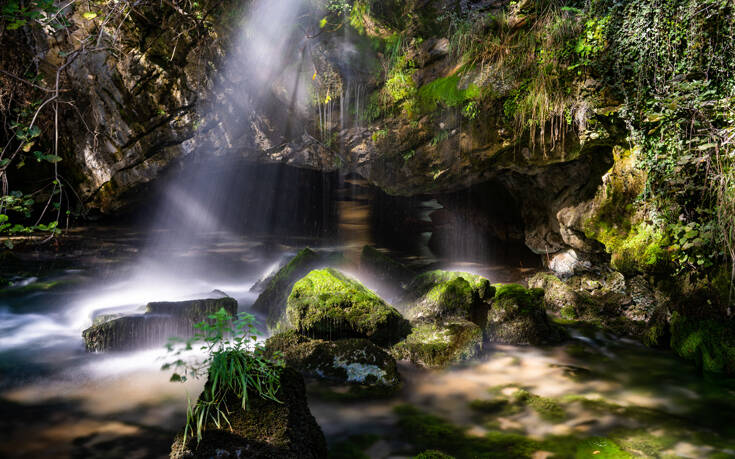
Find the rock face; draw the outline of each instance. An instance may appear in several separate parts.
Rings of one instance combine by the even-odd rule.
[[[540,289],[527,289],[520,285],[514,284],[498,284],[492,306],[488,313],[485,330],[487,339],[491,342],[505,344],[524,345],[528,344],[535,345],[559,342],[563,339],[563,332],[549,321],[544,306],[544,291]]]
[[[396,309],[386,303],[379,297],[356,281],[333,269],[314,270],[295,284],[287,302],[288,306],[282,322],[286,328],[295,328],[300,333],[313,338],[334,339],[355,337],[368,339],[381,346],[388,346],[400,340],[408,334],[410,327],[408,323]]]
[[[242,401],[233,394],[227,399],[227,406],[230,411],[229,418],[232,429],[218,428],[210,422],[201,442],[197,445],[195,440],[190,440],[183,444],[183,432],[178,435],[172,447],[170,456],[172,459],[226,457],[244,457],[258,459],[321,459],[327,457],[326,441],[319,426],[308,408],[304,383],[303,379],[299,373],[287,367],[281,373],[281,387],[276,397],[283,403],[278,403],[260,398],[255,394],[249,398],[249,410],[242,410]]]
[[[397,388],[400,382],[395,360],[387,353],[370,341],[362,338],[343,339],[332,341],[308,338],[292,330],[270,337],[266,344],[266,353],[280,352],[288,365],[300,371],[302,375],[330,383],[386,389],[391,391]]]
[[[619,272],[610,270],[602,271],[598,270],[572,276],[563,281],[551,273],[538,273],[527,280],[530,287],[544,289],[544,298],[547,308],[557,313],[564,319],[587,321],[601,323],[617,333],[635,336],[641,338],[649,344],[656,344],[647,338],[649,332],[655,332],[660,315],[663,299],[659,299],[647,280],[641,275],[627,279]]]
[[[159,302],[149,303],[144,314],[121,316],[116,315],[106,316],[100,316],[91,327],[83,331],[83,337],[87,351],[92,352],[133,350],[162,346],[172,337],[188,338],[194,335],[193,325],[202,321],[207,320],[208,316],[223,308],[233,316],[237,314],[237,301],[232,298],[207,299],[176,302]]]
[[[339,255],[327,255],[318,253],[308,248],[304,248],[293,258],[270,278],[263,281],[264,286],[261,294],[251,308],[255,311],[266,314],[268,328],[274,328],[285,312],[288,298],[295,283],[314,269],[332,264],[339,260]]]

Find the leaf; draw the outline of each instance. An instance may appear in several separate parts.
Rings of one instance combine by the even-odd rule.
[[[90,11],[82,14],[82,17],[87,20],[91,20],[96,18],[99,15],[95,12]]]
[[[319,24],[320,28],[324,29],[323,28],[327,25],[327,18],[325,17],[323,18],[322,18]]]
[[[49,155],[45,155],[44,154],[43,159],[51,163],[57,163],[63,160],[62,159],[60,156],[51,154]]]

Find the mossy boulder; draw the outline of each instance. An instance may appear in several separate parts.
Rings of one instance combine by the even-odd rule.
[[[336,264],[340,259],[340,254],[326,254],[318,253],[309,248],[304,248],[272,276],[264,280],[262,290],[252,307],[253,310],[266,315],[266,321],[269,328],[275,327],[285,311],[288,297],[295,283],[314,269]]]
[[[195,440],[189,440],[183,444],[183,433],[178,434],[172,446],[170,457],[174,459],[224,457],[238,457],[280,459],[292,458],[311,459],[321,459],[327,457],[326,439],[308,407],[304,381],[302,376],[295,370],[287,367],[281,372],[281,386],[276,396],[281,403],[263,399],[254,393],[249,395],[248,410],[242,409],[242,400],[233,393],[226,399],[230,429],[227,424],[215,425],[210,421],[207,426],[201,442],[197,444]]]
[[[406,311],[407,317],[413,321],[433,321],[451,318],[463,319],[482,324],[489,308],[489,304],[495,293],[495,289],[488,280],[478,275],[461,272],[452,272],[437,270],[418,275],[407,287],[408,292],[401,302],[401,308]]]
[[[517,284],[495,284],[496,291],[492,306],[489,310],[485,329],[486,337],[490,342],[516,345],[525,344],[534,345],[559,342],[563,339],[564,335],[561,329],[550,322],[544,307],[544,290],[536,288],[527,289]]]
[[[735,370],[735,323],[732,319],[726,320],[716,320],[712,318],[694,318],[683,315],[678,312],[674,312],[670,320],[671,348],[680,356],[686,359],[694,361],[697,366],[708,372],[734,374]]]
[[[392,356],[367,339],[361,338],[342,339],[334,341],[311,339],[300,334],[293,330],[272,336],[266,343],[266,352],[272,355],[279,351],[288,365],[298,370],[306,377],[313,378],[331,383],[394,389],[399,386],[400,380],[395,360]]]
[[[330,340],[344,338],[366,338],[381,346],[390,346],[404,337],[410,332],[410,325],[395,308],[389,305],[374,293],[355,280],[334,269],[328,268],[313,271],[295,284],[287,302],[286,313],[281,322],[287,328],[294,328],[306,336]]]
[[[483,349],[483,329],[474,323],[463,319],[455,319],[444,322],[436,323],[421,323],[416,325],[407,337],[392,348],[392,352],[398,359],[407,359],[417,364],[429,367],[444,367],[451,364],[477,357]]]
[[[204,299],[176,302],[155,302],[147,304],[145,313],[129,315],[111,314],[99,316],[95,319],[92,326],[83,331],[82,335],[87,351],[93,352],[135,350],[156,347],[165,345],[170,337],[188,338],[194,335],[194,325],[208,319],[209,315],[223,309],[233,316],[237,314],[238,305],[235,299],[227,297],[225,298]]]

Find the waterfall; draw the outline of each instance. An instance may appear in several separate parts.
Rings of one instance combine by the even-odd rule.
[[[306,75],[311,67],[303,61],[311,55],[307,51],[308,36],[301,22],[308,3],[304,0],[255,0],[249,7],[220,69],[214,73],[211,103],[201,103],[198,115],[206,129],[200,129],[195,138],[197,148],[184,160],[185,172],[174,171],[167,179],[150,223],[154,230],[166,229],[166,231],[153,231],[145,255],[157,265],[176,271],[188,268],[179,258],[195,247],[207,247],[239,234],[230,222],[238,219],[258,219],[259,228],[278,220],[280,197],[277,193],[264,193],[253,183],[276,184],[282,179],[279,172],[264,174],[242,167],[242,154],[259,154],[264,146],[255,138],[262,131],[272,130],[282,139],[290,129],[291,111],[308,107],[306,81],[311,80]],[[325,127],[331,125],[331,105],[327,104],[319,113]],[[261,113],[268,115],[265,122],[258,117]]]

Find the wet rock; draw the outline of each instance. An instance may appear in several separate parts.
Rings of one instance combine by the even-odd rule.
[[[461,319],[453,319],[434,323],[420,323],[414,326],[411,333],[406,338],[392,348],[392,352],[398,359],[407,359],[417,364],[429,367],[444,367],[453,363],[471,359],[479,355],[483,348],[483,330],[476,323]]]
[[[491,342],[516,345],[523,344],[535,345],[560,342],[564,337],[563,332],[550,322],[544,308],[544,291],[540,289],[527,289],[520,285],[514,284],[496,284],[496,294],[489,312],[485,330],[487,339]]]
[[[98,316],[91,327],[83,331],[82,335],[87,351],[92,352],[133,350],[162,346],[172,337],[188,338],[194,335],[193,325],[202,321],[207,320],[208,316],[223,308],[233,316],[237,314],[238,302],[231,297],[223,298],[205,299],[175,302],[157,302],[149,303],[144,314],[127,315],[113,314]]]
[[[285,312],[288,298],[295,283],[314,269],[336,264],[341,258],[339,254],[320,254],[309,248],[304,248],[270,278],[262,283],[266,285],[252,307],[254,311],[266,314],[266,322],[269,328],[274,328]]]
[[[311,339],[300,334],[293,330],[273,336],[266,341],[266,352],[270,354],[280,352],[288,365],[300,371],[304,376],[336,384],[345,384],[373,388],[393,390],[398,387],[400,380],[394,358],[370,341],[363,338],[342,339],[334,341]]]
[[[197,444],[195,440],[189,440],[183,445],[183,433],[178,434],[172,446],[170,455],[171,459],[227,457],[235,458],[290,459],[321,459],[327,457],[326,441],[319,426],[308,408],[305,388],[303,377],[296,371],[287,367],[281,373],[281,387],[276,397],[283,403],[262,399],[256,394],[249,395],[249,406],[247,410],[242,410],[242,400],[234,394],[230,394],[227,399],[228,416],[232,429],[223,424],[220,429],[210,421],[201,442]]]
[[[495,289],[488,280],[480,276],[468,273],[436,270],[419,275],[407,287],[407,294],[401,302],[401,308],[406,311],[406,316],[412,321],[434,321],[452,318],[464,319],[482,324],[489,308],[489,304],[495,293]]]
[[[286,328],[294,328],[303,334],[313,338],[329,339],[352,338],[366,338],[381,346],[388,346],[398,341],[407,335],[410,329],[410,325],[399,312],[361,284],[336,270],[328,268],[313,271],[295,284],[287,302],[287,309],[279,325]]]

